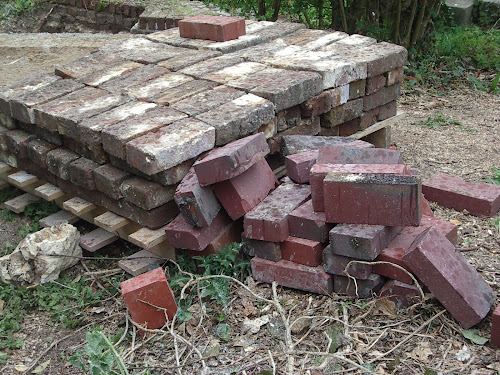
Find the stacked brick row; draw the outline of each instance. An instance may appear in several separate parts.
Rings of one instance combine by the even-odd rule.
[[[161,228],[180,213],[174,199],[175,190],[197,159],[205,152],[252,134],[263,132],[270,148],[269,155],[277,155],[282,136],[293,134],[319,135],[321,129],[321,116],[333,116],[333,111],[344,111],[351,102],[371,97],[352,99],[345,94],[353,87],[378,75],[389,75],[406,62],[406,49],[386,43],[359,43],[364,37],[336,32],[307,30],[300,24],[246,21],[246,35],[229,35],[234,40],[216,41],[181,37],[179,29],[175,28],[109,45],[94,53],[56,69],[54,74],[42,74],[0,89],[0,153],[2,160],[58,186],[64,191],[78,196],[149,228]],[[334,101],[335,93],[342,93],[338,101]]]

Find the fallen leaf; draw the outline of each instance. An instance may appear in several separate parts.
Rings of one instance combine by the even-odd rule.
[[[303,318],[298,320],[290,327],[293,334],[299,334],[303,332],[310,327],[311,323],[311,319],[307,318]]]
[[[451,223],[455,225],[459,225],[463,223],[462,222],[458,220],[450,220],[450,224]]]
[[[51,361],[50,359],[37,366],[32,372],[33,374],[37,374],[41,373],[47,368]]]
[[[374,310],[374,314],[379,312],[385,315],[392,316],[397,314],[397,308],[396,303],[387,298],[383,298],[376,301]]]
[[[464,337],[468,339],[473,343],[479,345],[483,345],[490,340],[479,335],[479,333],[478,329],[468,329],[466,330],[462,330],[461,332]]]
[[[16,365],[15,364],[14,369],[19,372],[23,372],[27,371],[29,367],[25,365]]]
[[[251,320],[247,318],[244,320],[242,328],[242,334],[247,334],[245,333],[249,332],[252,334],[259,332],[260,328],[264,325],[270,322],[270,315],[265,315],[258,318]]]
[[[409,356],[417,360],[424,362],[428,362],[431,358],[433,355],[433,353],[427,341],[421,341],[418,346],[409,353]]]
[[[461,350],[457,352],[455,356],[456,356],[457,360],[461,361],[462,362],[466,362],[470,359],[471,355],[471,354],[467,346],[467,345],[464,344]]]

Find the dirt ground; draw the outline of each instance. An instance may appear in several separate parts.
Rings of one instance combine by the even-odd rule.
[[[127,327],[131,335],[120,346],[125,363],[129,364],[130,373],[144,373],[144,365],[149,364],[152,374],[281,374],[286,373],[305,374],[363,373],[500,374],[500,353],[487,345],[477,345],[464,338],[460,327],[435,299],[428,298],[407,308],[398,307],[382,299],[356,300],[333,295],[329,297],[313,295],[279,287],[274,295],[270,285],[256,284],[249,278],[244,286],[235,284],[231,302],[223,309],[209,303],[207,307],[214,310],[202,312],[200,303],[195,303],[191,309],[195,319],[172,328],[149,333],[142,338],[127,318],[123,302],[118,298],[103,303],[103,309],[88,309],[85,322],[103,327],[108,334],[114,334],[118,327]],[[398,107],[406,112],[406,117],[392,128],[392,142],[403,152],[406,164],[420,169],[422,177],[426,178],[437,172],[452,173],[472,182],[484,182],[493,167],[500,168],[500,97],[469,90],[448,90],[444,91],[424,90],[403,93]],[[54,66],[87,54],[107,41],[107,37],[94,38],[88,35],[49,36],[13,35],[0,34],[0,86],[17,80],[29,74],[52,70]],[[84,345],[87,326],[76,331],[54,326],[46,313],[34,312],[27,315],[19,335],[25,342],[21,349],[8,352],[8,359],[0,374],[18,374],[14,366],[51,361],[43,373],[77,374],[82,373],[67,363],[67,358]],[[500,213],[493,218],[480,218],[432,204],[436,217],[457,223],[459,231],[459,248],[466,249],[464,254],[496,292],[500,292],[500,231],[493,223],[500,218]],[[23,219],[12,222],[0,221],[0,245],[13,240]],[[459,121],[461,125],[445,125],[434,129],[419,125],[418,121],[437,116]],[[217,335],[216,327],[220,323],[213,317],[223,312],[226,324],[233,328],[228,338]],[[488,317],[477,327],[481,336],[489,337],[492,318]],[[254,330],[245,332],[244,320],[254,321]],[[73,272],[91,278],[80,264]],[[261,326],[253,320],[260,317],[269,322]],[[328,349],[337,344],[340,348],[332,355]]]

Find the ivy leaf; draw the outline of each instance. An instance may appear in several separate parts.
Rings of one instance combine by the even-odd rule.
[[[483,345],[490,340],[479,335],[479,333],[478,329],[467,329],[469,330],[465,330],[461,331],[462,335],[473,343],[479,345]]]

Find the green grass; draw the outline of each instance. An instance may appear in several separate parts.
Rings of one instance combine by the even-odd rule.
[[[444,112],[440,111],[432,117],[428,117],[426,120],[422,120],[412,123],[418,126],[422,126],[427,128],[436,130],[442,127],[447,126],[454,125],[462,127],[464,125],[458,121],[452,119],[444,116]]]
[[[492,172],[493,176],[491,177],[486,177],[486,182],[491,184],[500,185],[500,168],[492,168]]]

